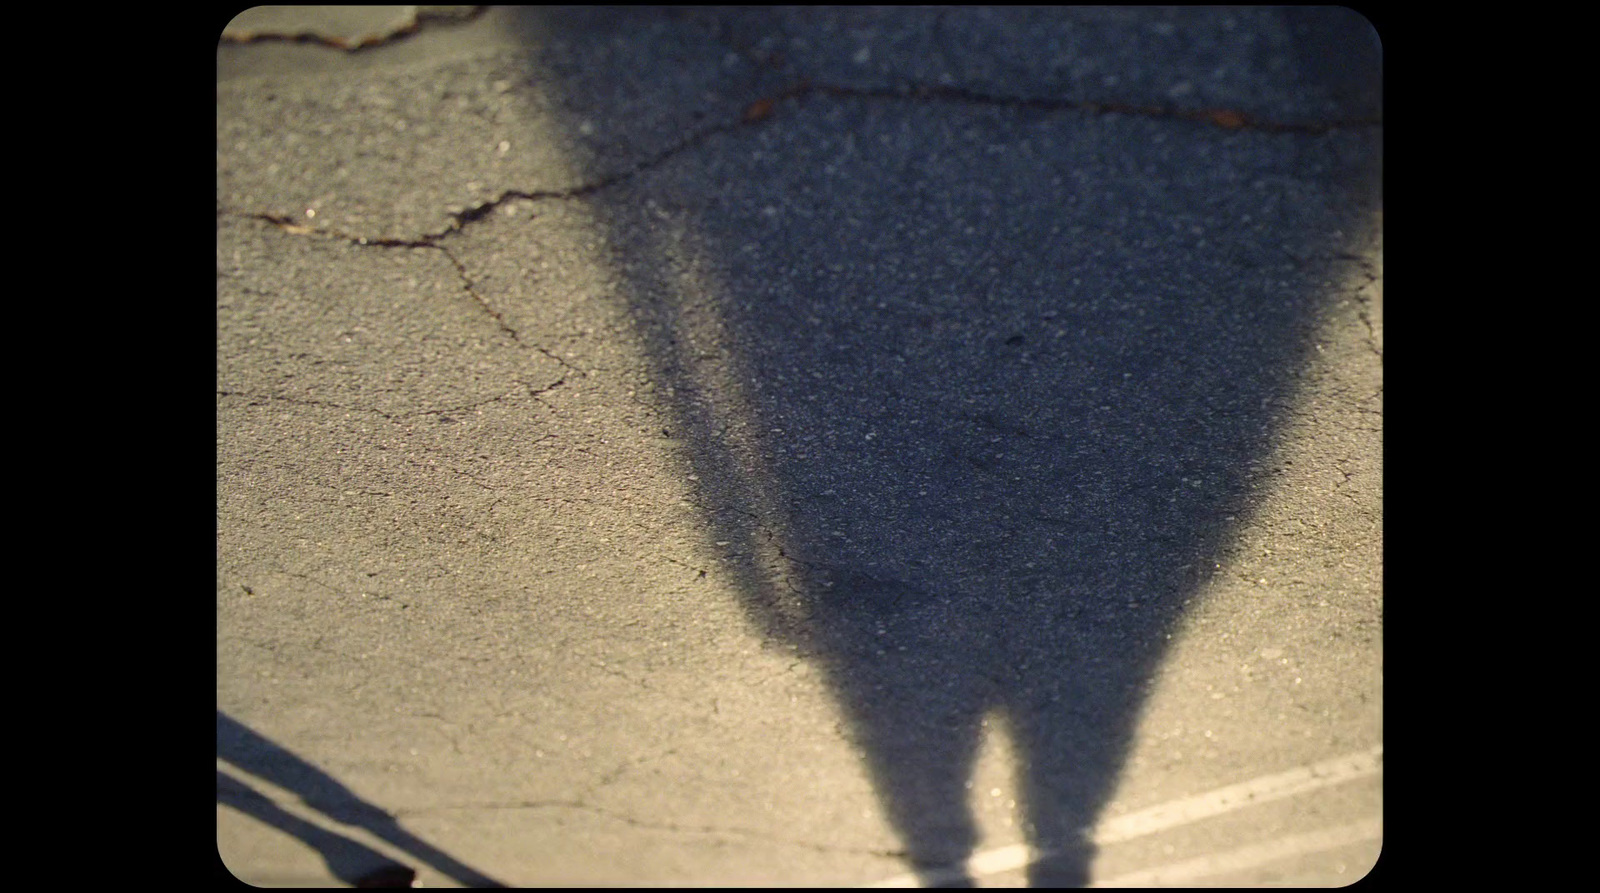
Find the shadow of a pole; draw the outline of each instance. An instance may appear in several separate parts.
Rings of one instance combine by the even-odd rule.
[[[296,794],[305,805],[342,824],[363,829],[459,883],[471,887],[500,887],[504,884],[464,864],[402,828],[392,815],[363,799],[322,770],[221,712],[217,712],[217,756],[240,770]],[[320,827],[283,809],[242,781],[218,770],[218,801],[303,841],[318,852],[336,879],[357,886],[409,886],[415,872],[360,842]]]

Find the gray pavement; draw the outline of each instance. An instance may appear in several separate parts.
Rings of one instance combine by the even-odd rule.
[[[229,872],[259,886],[351,883],[405,865],[426,885],[1340,885],[1366,874],[1382,846],[1381,444],[1382,360],[1381,51],[1373,28],[1348,9],[435,9],[252,13],[225,33],[218,55],[218,851]]]

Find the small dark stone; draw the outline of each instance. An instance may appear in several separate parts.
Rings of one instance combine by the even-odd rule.
[[[354,886],[358,888],[388,888],[411,887],[415,884],[416,871],[408,866],[398,865],[384,867],[368,873],[355,881]]]

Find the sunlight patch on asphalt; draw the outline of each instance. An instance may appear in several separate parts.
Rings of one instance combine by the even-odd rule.
[[[1366,750],[1257,778],[1106,819],[1089,835],[1096,845],[1119,843],[1203,820],[1244,808],[1303,794],[1381,774],[1383,745],[1376,745]],[[1252,867],[1265,862],[1381,837],[1381,819],[1373,818],[1335,828],[1280,839],[1168,866],[1124,875],[1105,881],[1105,885],[1131,886],[1161,883],[1175,883],[1201,876]],[[1034,852],[1026,843],[981,852],[968,859],[963,867],[925,875],[905,874],[870,885],[877,888],[910,887],[954,881],[965,875],[974,879],[1026,867],[1047,854]]]

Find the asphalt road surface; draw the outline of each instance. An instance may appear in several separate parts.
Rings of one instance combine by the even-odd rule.
[[[231,24],[218,48],[217,367],[218,852],[227,871],[252,884],[295,886],[417,878],[426,885],[1342,885],[1366,875],[1382,848],[1382,55],[1373,25],[1346,9],[477,9],[377,7],[353,11],[253,10]]]

